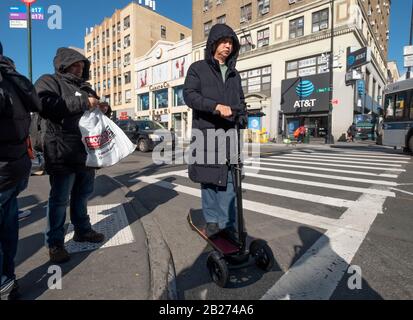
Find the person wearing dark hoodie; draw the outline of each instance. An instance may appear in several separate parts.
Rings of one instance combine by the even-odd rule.
[[[28,141],[31,118],[30,112],[41,112],[41,103],[31,82],[25,77],[16,71],[13,61],[3,55],[3,48],[0,42],[0,276],[1,280],[0,287],[1,298],[15,299],[18,294],[18,287],[15,274],[15,266],[14,259],[16,255],[18,242],[18,216],[17,195],[26,188],[30,174],[31,166],[31,161],[28,150]]]
[[[48,223],[46,234],[46,243],[49,249],[50,262],[58,264],[70,261],[70,256],[64,246],[64,228],[66,217],[66,207],[70,205],[70,218],[75,230],[73,241],[78,242],[100,243],[104,241],[104,235],[93,230],[87,212],[87,203],[94,189],[95,169],[86,167],[87,154],[83,143],[78,123],[86,110],[93,110],[99,106],[99,97],[87,82],[89,75],[90,63],[87,58],[75,50],[68,48],[59,48],[54,59],[55,74],[51,75],[47,74],[39,78],[35,84],[36,89],[43,106],[43,110],[40,114],[42,118],[46,120],[46,132],[44,136],[44,147],[45,169],[49,176],[51,188],[49,197],[47,213]]]
[[[215,144],[211,151],[206,139],[208,130],[222,130],[227,133],[236,127],[235,121],[245,120],[241,125],[245,124],[246,105],[241,83],[241,79],[236,67],[240,46],[237,35],[230,27],[224,24],[217,24],[212,27],[209,35],[204,60],[193,63],[190,67],[184,85],[184,99],[187,105],[193,109],[193,130],[200,130],[204,138],[203,150],[197,150],[199,146],[193,136],[192,143],[196,145],[193,155],[200,151],[204,152],[204,158],[209,158],[205,155],[216,154],[214,163],[197,161],[189,166],[189,176],[192,181],[201,184],[202,194],[202,209],[206,224],[206,233],[209,238],[224,230],[231,238],[235,235],[236,195],[233,180],[233,173],[229,164],[231,156],[228,146],[224,150]],[[226,152],[224,156],[227,161],[220,161],[223,157],[221,152]]]

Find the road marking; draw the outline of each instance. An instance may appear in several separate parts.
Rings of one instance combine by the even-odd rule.
[[[243,183],[242,186],[244,190],[254,191],[269,194],[280,196],[288,198],[298,199],[306,201],[318,203],[336,207],[349,207],[355,203],[351,200],[346,200],[338,198],[321,196],[319,195],[299,192],[283,189],[269,187],[258,185],[251,184],[247,183]],[[181,172],[174,172],[174,176],[178,176],[183,177],[188,179],[188,172],[179,171]]]
[[[323,155],[324,156],[319,155],[313,156],[303,152],[295,152],[292,154],[300,155],[300,158],[302,154],[305,158],[313,158],[332,159],[337,159],[350,160],[354,162],[357,161],[369,161],[366,163],[377,163],[379,164],[384,163],[388,163],[390,162],[400,164],[405,164],[409,163],[409,161],[405,161],[391,160],[392,161],[386,160],[380,160],[374,159],[374,162],[370,162],[371,160],[372,159],[360,158],[350,158],[339,156],[331,156],[327,154]]]
[[[244,162],[247,163],[251,163],[264,165],[271,166],[288,167],[292,168],[296,168],[312,170],[320,171],[335,172],[352,174],[357,175],[362,175],[378,177],[395,178],[399,177],[397,176],[399,175],[380,174],[367,172],[355,171],[345,170],[326,168],[317,167],[305,166],[295,165],[285,164],[275,163],[271,163],[260,161],[253,161],[248,159]]]
[[[243,200],[244,209],[261,214],[295,222],[323,229],[327,229],[331,227],[338,227],[338,220],[310,214],[293,210],[275,206],[268,205],[248,200]],[[167,189],[201,198],[201,190],[165,181],[161,181],[150,177],[139,177],[138,180],[148,184],[152,184]]]
[[[339,152],[340,154],[353,155],[367,155],[376,156],[374,155],[381,156],[385,156],[389,155],[389,156],[402,159],[411,160],[411,158],[407,156],[395,154],[391,154],[383,152],[376,152],[378,153],[370,152],[356,152],[342,151],[344,152]]]
[[[392,160],[392,159],[396,160],[411,160],[411,158],[403,157],[383,156],[375,155],[377,156],[369,155],[364,155],[360,154],[356,155],[345,154],[337,153],[332,153],[312,152],[311,155],[319,155],[336,157],[345,158],[350,158],[349,161],[352,158],[358,157],[362,157],[368,160],[371,158],[377,159],[377,158],[381,159],[385,159]],[[291,153],[300,154],[307,154],[307,153],[299,151],[294,151]]]
[[[330,299],[348,268],[366,236],[377,215],[381,213],[386,197],[374,195],[363,195],[356,203],[344,213],[340,219],[341,227],[333,227],[328,229],[325,234],[320,237],[313,246],[304,253],[296,262],[264,295],[261,299],[266,300],[286,299],[297,300],[326,300]]]
[[[329,159],[327,160],[324,158],[313,156],[309,156],[305,155],[307,156],[300,156],[299,159],[313,160],[313,161],[317,162],[321,162],[342,163],[348,163],[352,164],[356,163],[361,164],[374,166],[375,165],[379,165],[387,167],[402,167],[402,165],[398,164],[389,164],[370,162],[351,161],[341,160],[337,160]],[[270,158],[294,159],[297,159],[297,156],[288,156],[282,155],[284,156],[273,156]]]
[[[329,175],[304,172],[289,170],[276,169],[260,167],[249,166],[245,168],[248,169],[253,169],[259,171],[263,171],[283,173],[287,173],[295,175],[307,176],[337,180],[356,182],[370,184],[377,184],[389,186],[397,186],[399,185],[395,182],[380,180],[362,179],[358,178],[354,178],[343,176]]]
[[[362,166],[354,165],[339,164],[329,163],[322,163],[323,166],[339,167],[348,168],[369,169],[367,170],[377,170],[401,172],[406,172],[406,170],[404,169],[391,168],[379,167]],[[313,164],[320,165],[320,163],[312,160],[295,160],[279,159],[277,157],[273,158],[261,158],[261,161],[281,162],[292,163],[309,164]]]
[[[398,189],[393,187],[393,188],[390,189],[403,193],[411,195],[413,195],[413,193]]]
[[[351,192],[373,194],[382,195],[388,197],[396,197],[395,193],[389,191],[370,188],[363,188],[347,186],[317,182],[310,181],[304,180],[287,178],[269,175],[265,175],[245,172],[245,176],[252,177],[266,180],[286,182],[288,183],[295,184],[313,186],[323,188],[339,190],[347,191]]]

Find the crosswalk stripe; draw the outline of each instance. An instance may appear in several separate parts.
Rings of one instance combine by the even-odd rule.
[[[330,175],[310,173],[308,172],[301,172],[289,170],[276,169],[260,167],[249,166],[245,168],[247,169],[251,169],[261,171],[275,172],[282,173],[287,173],[296,175],[307,176],[322,178],[337,180],[356,182],[370,184],[378,184],[388,186],[397,186],[399,185],[395,182],[380,180],[362,179],[343,176]]]
[[[244,182],[242,185],[243,189],[253,191],[269,194],[290,198],[303,200],[331,206],[340,207],[349,207],[355,203],[351,200],[346,200],[338,198],[322,196],[313,194],[305,193],[289,190],[269,187],[251,184]],[[174,172],[174,176],[178,176],[188,178],[188,173],[184,171]]]
[[[400,167],[401,169],[402,165],[400,164],[388,164],[372,162],[351,161],[343,160],[326,159],[322,157],[308,156],[300,156],[299,159],[303,159],[312,160],[316,163],[317,162],[321,162],[342,163],[348,163],[352,164],[356,163],[361,164],[375,166],[373,165],[378,165],[388,167]],[[281,156],[272,156],[271,158],[295,159],[297,159],[297,156],[292,156],[294,155],[288,156],[283,155]]]
[[[351,158],[360,157],[368,159],[372,158],[377,159],[377,158],[381,159],[394,160],[407,160],[405,161],[411,160],[411,158],[387,156],[371,155],[365,155],[361,154],[355,155],[339,153],[331,153],[313,152],[309,153],[300,151],[292,151],[292,153],[297,154],[307,154],[316,155],[331,156],[336,157]]]
[[[268,205],[248,200],[243,200],[244,209],[254,212],[263,214],[274,217],[307,225],[323,229],[340,226],[338,220],[297,211],[280,207]],[[150,177],[140,177],[136,178],[144,183],[156,185],[163,188],[186,194],[200,198],[201,196],[201,190],[165,181],[161,181]]]
[[[335,172],[351,174],[356,175],[361,175],[379,177],[393,178],[397,178],[398,176],[399,175],[381,174],[373,173],[356,171],[344,170],[328,168],[317,167],[305,166],[286,164],[275,163],[271,163],[260,161],[258,161],[246,160],[245,163],[262,164],[260,165],[272,166],[287,167],[312,170],[320,171]]]
[[[407,160],[411,160],[412,158],[407,156],[395,154],[390,154],[382,152],[376,152],[378,153],[370,152],[359,152],[343,151],[337,152],[341,154],[352,155],[361,155],[361,156],[365,155],[369,155],[373,156],[377,155],[378,156],[388,156],[386,155],[393,157]]]
[[[407,170],[398,168],[374,167],[365,166],[351,165],[344,164],[326,163],[322,163],[323,166],[335,167],[352,168],[364,169],[375,170],[380,170],[385,171],[383,170],[398,172],[407,172],[405,171]],[[261,158],[260,162],[261,161],[281,162],[290,163],[311,164],[315,164],[319,166],[321,164],[320,163],[312,161],[313,160],[296,160],[284,159],[280,159],[277,157],[273,158],[275,159],[269,158]]]
[[[258,173],[250,173],[246,172],[245,175],[249,177],[257,178],[267,180],[284,182],[294,184],[304,185],[317,187],[331,189],[346,191],[360,193],[365,193],[370,194],[381,195],[389,197],[395,197],[395,193],[389,191],[369,188],[365,188],[346,186],[335,184],[331,184],[304,180],[287,178],[277,176],[257,174]]]
[[[303,156],[309,158],[313,158],[332,159],[339,159],[355,161],[371,161],[371,159],[363,158],[352,158],[350,159],[345,157],[337,156],[331,156],[326,154],[322,156],[320,155],[314,155],[303,152],[295,152],[292,154],[300,155],[300,157]],[[373,163],[389,163],[389,162],[401,164],[405,164],[409,163],[409,161],[405,161],[391,160],[392,161],[386,160],[380,160],[374,159]]]

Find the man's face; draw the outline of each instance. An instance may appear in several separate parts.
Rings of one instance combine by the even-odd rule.
[[[77,61],[79,62],[74,63],[67,68],[66,71],[66,72],[74,75],[80,78],[82,77],[85,65],[86,64],[82,61]]]
[[[223,39],[222,39],[218,42],[217,47],[215,54],[217,56],[219,56],[225,59],[226,59],[229,57],[233,50],[233,42],[232,38],[225,38]]]

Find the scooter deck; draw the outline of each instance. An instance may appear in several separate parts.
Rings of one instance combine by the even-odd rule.
[[[223,233],[219,233],[212,238],[212,239],[207,237],[205,229],[206,223],[203,217],[202,210],[190,210],[188,217],[188,221],[193,229],[205,240],[216,250],[220,252],[224,255],[233,255],[239,253],[240,249],[237,245],[225,237]]]

